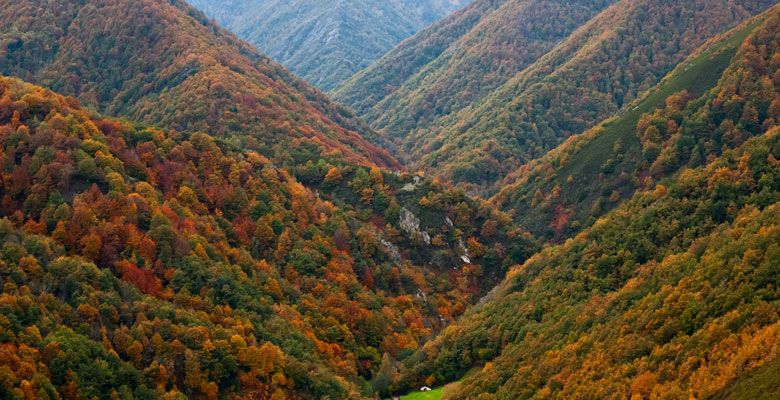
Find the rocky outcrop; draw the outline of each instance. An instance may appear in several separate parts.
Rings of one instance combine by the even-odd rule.
[[[385,253],[391,258],[391,260],[397,264],[401,264],[403,260],[401,255],[397,247],[391,242],[385,238],[379,236],[379,240]]]
[[[467,264],[471,264],[470,258],[467,247],[465,245],[462,239],[463,238],[458,238],[458,244],[460,252],[460,257],[463,262]]]
[[[420,219],[415,216],[411,211],[404,207],[400,209],[399,224],[402,230],[408,234],[412,240],[420,239],[426,244],[430,246],[431,240],[430,236],[428,232],[420,230]]]

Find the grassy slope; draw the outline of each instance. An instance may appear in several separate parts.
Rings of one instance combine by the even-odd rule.
[[[736,31],[726,40],[710,47],[699,55],[684,63],[636,105],[628,108],[625,112],[616,118],[603,124],[604,132],[582,148],[581,157],[563,167],[554,182],[559,184],[568,175],[574,173],[585,174],[595,171],[614,155],[610,150],[618,139],[623,140],[624,145],[631,144],[631,151],[638,151],[640,144],[634,130],[639,119],[644,113],[650,112],[663,105],[666,98],[675,93],[686,90],[693,95],[700,95],[717,84],[721,74],[727,67],[742,42],[753,29],[762,21],[756,20]]]
[[[780,398],[780,357],[775,359],[754,370],[742,377],[738,379],[721,392],[714,396],[710,397],[710,400],[743,400]]]
[[[401,400],[440,400],[444,392],[444,387],[440,387],[430,391],[424,392],[423,391],[413,392],[407,395],[401,396]]]
[[[409,393],[400,397],[400,400],[447,400],[448,396],[458,391],[463,379],[476,375],[482,369],[479,367],[475,367],[470,370],[459,380],[451,382],[443,386],[434,389],[429,392],[412,391]]]

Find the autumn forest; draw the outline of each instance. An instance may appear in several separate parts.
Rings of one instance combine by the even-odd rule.
[[[0,399],[267,399],[271,400],[404,399],[778,399],[780,395],[780,8],[773,0],[392,0],[379,8],[364,0],[321,2],[256,0],[171,0],[0,0]]]

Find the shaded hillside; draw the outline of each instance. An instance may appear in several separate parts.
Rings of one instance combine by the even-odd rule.
[[[386,0],[382,1],[358,0],[325,1],[309,0],[189,0],[192,4],[218,20],[221,24],[237,34],[314,85],[324,90],[329,90],[370,64],[400,42],[418,31],[468,3],[464,0]]]
[[[479,100],[538,59],[613,1],[609,0],[554,1],[531,1],[527,0],[489,1],[476,1],[464,11],[411,38],[365,71],[358,74],[334,92],[335,97],[356,108],[360,114],[376,128],[385,130],[391,138],[402,138],[417,129],[424,129],[438,118],[455,113]]]
[[[514,272],[493,301],[473,312],[422,351],[434,359],[434,368],[421,373],[450,380],[473,363],[485,363],[479,374],[465,379],[452,399],[530,398],[537,395],[558,398],[651,398],[659,396],[706,398],[723,390],[727,384],[778,357],[780,330],[777,276],[780,259],[780,215],[777,159],[780,146],[777,129],[763,138],[749,142],[741,151],[730,153],[709,168],[690,171],[676,181],[666,182],[656,190],[642,193],[564,246],[547,249]],[[656,218],[663,213],[665,224]],[[728,203],[727,213],[719,209]]]
[[[734,83],[735,72],[748,56],[744,50],[735,57],[742,42],[762,21],[764,17],[757,17],[705,44],[639,100],[629,105],[625,111],[580,135],[574,136],[553,151],[513,172],[502,182],[503,190],[492,199],[504,210],[516,210],[515,218],[521,225],[542,236],[553,239],[568,238],[629,197],[638,189],[653,187],[657,179],[668,175],[685,166],[697,166],[719,153],[724,145],[732,146],[736,143],[718,144],[720,140],[708,142],[701,134],[718,131],[723,118],[712,114],[713,101],[726,95],[725,90]],[[694,148],[676,150],[682,154],[672,156],[674,162],[655,163],[661,143],[643,145],[644,132],[653,118],[653,124],[665,131],[667,122],[673,123],[687,139],[674,138],[687,147],[696,142],[695,157],[689,154]],[[752,65],[741,71],[746,76],[740,79],[739,88],[770,78]],[[658,107],[667,107],[666,119],[652,117]],[[771,104],[763,104],[762,111],[765,119]],[[764,102],[753,97],[751,103]],[[764,61],[772,55],[763,53]],[[721,82],[721,76],[732,65]]]
[[[780,9],[775,8],[763,19],[742,44],[714,90],[686,105],[677,94],[668,93],[666,106],[642,119],[662,133],[641,136],[646,155],[652,143],[660,150],[644,161],[650,164],[669,165],[672,160],[680,163],[679,172],[639,191],[594,224],[561,245],[547,248],[510,272],[508,278],[479,305],[404,363],[402,383],[451,381],[477,364],[481,372],[466,377],[450,399],[548,398],[710,398],[751,394],[747,381],[771,390],[778,373],[772,370],[780,347],[780,296],[777,279],[780,262],[780,133],[772,109],[780,96],[777,51],[780,46]],[[668,135],[658,126],[673,127],[668,117],[682,117],[692,109],[696,124],[681,123],[676,134]],[[721,38],[711,49],[727,49],[745,27]],[[718,56],[705,50],[699,57]],[[719,121],[711,131],[709,121]],[[692,149],[700,144],[703,154]],[[667,82],[685,75],[673,75]],[[700,155],[707,161],[694,161]]]
[[[21,77],[68,95],[75,95],[86,104],[107,113],[190,132],[207,130],[236,144],[251,148],[282,163],[290,161],[290,153],[300,152],[310,158],[320,156],[339,157],[352,163],[373,164],[395,168],[398,164],[383,151],[367,143],[360,134],[371,135],[371,131],[346,111],[272,61],[210,22],[200,13],[181,0],[172,1],[152,0],[128,1],[29,0],[25,1],[6,1],[0,9],[0,73]]]
[[[476,99],[459,112],[439,118],[422,129],[386,131],[384,135],[401,135],[401,143],[397,152],[412,161],[411,165],[460,184],[475,191],[490,193],[496,189],[496,182],[530,160],[540,157],[573,134],[582,132],[601,120],[614,114],[642,93],[656,85],[659,80],[700,45],[713,36],[768,7],[774,1],[758,0],[738,3],[721,0],[701,0],[690,2],[665,2],[654,0],[621,1],[609,7],[583,25],[558,45],[481,99]],[[471,49],[476,51],[490,45],[477,41]],[[398,116],[392,111],[387,114],[387,118],[407,118],[405,114]],[[411,99],[403,98],[398,104],[410,103]],[[372,122],[385,118],[374,115]]]
[[[429,63],[436,59],[450,46],[479,23],[483,15],[488,15],[502,4],[501,0],[492,1],[475,1],[461,11],[422,31],[402,43],[364,70],[359,72],[332,92],[335,98],[350,106],[360,115],[365,115],[379,102],[401,86]]]
[[[258,153],[235,148],[204,133],[181,133],[90,116],[76,101],[11,78],[0,78],[0,279],[1,389],[3,396],[56,396],[160,398],[183,394],[191,398],[212,398],[217,392],[230,398],[363,398],[383,388],[373,381],[383,358],[403,359],[430,335],[465,311],[503,277],[507,268],[533,254],[538,246],[524,233],[512,227],[510,218],[458,192],[421,179],[368,168],[321,162],[301,165],[294,173],[318,191],[313,192]]]

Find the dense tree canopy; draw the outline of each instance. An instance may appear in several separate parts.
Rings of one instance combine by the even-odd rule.
[[[398,169],[398,163],[384,151],[368,143],[362,136],[371,136],[373,132],[342,107],[328,100],[324,95],[212,22],[182,0],[169,1],[153,0],[128,1],[27,0],[4,3],[0,11],[0,73],[19,77],[78,98],[83,102],[108,114],[188,132],[206,130],[237,145],[253,149],[281,164],[290,164],[289,150],[312,153],[309,157],[327,156],[365,165],[372,164]]]
[[[435,25],[404,43],[365,70],[356,75],[334,92],[335,97],[354,107],[366,119],[387,132],[391,139],[399,139],[418,129],[425,129],[439,118],[456,113],[485,96],[541,57],[580,26],[610,4],[613,0],[551,1],[512,0],[508,1],[478,1],[463,12]]]
[[[0,98],[0,399],[369,399],[459,380],[446,395],[453,399],[584,398],[646,399],[778,397],[780,340],[780,5],[758,15],[771,1],[545,1],[482,0],[401,46],[356,80],[369,86],[347,96],[363,114],[394,102],[393,112],[371,114],[371,122],[404,129],[376,133],[346,111],[179,0],[25,0],[4,3],[0,10],[0,74]],[[391,155],[368,142],[386,143],[394,136],[418,172],[405,172]],[[503,189],[489,201],[471,197],[442,177],[484,194]]]
[[[697,100],[684,92],[668,93],[662,108],[642,115],[637,125],[644,158],[637,166],[656,179],[583,231],[558,246],[546,248],[512,271],[484,305],[477,306],[403,363],[399,377],[400,383],[443,382],[458,379],[468,370],[477,367],[449,396],[453,399],[554,398],[727,398],[752,392],[748,385],[764,388],[766,398],[777,396],[777,371],[769,372],[776,363],[780,338],[780,296],[778,276],[780,261],[780,131],[770,109],[780,93],[780,82],[773,80],[778,64],[780,14],[775,7],[769,14],[719,39],[728,42],[745,29],[752,30],[714,88]]]
[[[370,383],[383,357],[402,359],[488,291],[514,263],[521,262],[538,249],[529,235],[512,227],[509,217],[436,182],[366,167],[310,162],[288,174],[255,151],[241,151],[204,133],[185,134],[91,116],[74,100],[10,78],[0,78],[0,147],[3,305],[0,326],[5,348],[3,391],[22,397],[28,391],[87,397],[183,395],[210,398],[221,392],[237,398],[338,398],[367,396],[374,391]]]
[[[777,118],[770,109],[778,94],[771,83],[778,66],[772,61],[777,43],[762,30],[752,36],[749,42],[743,43],[746,37],[760,26],[766,17],[762,15],[705,44],[639,100],[629,105],[626,111],[582,134],[574,136],[553,151],[513,172],[504,182],[508,183],[493,200],[504,210],[521,210],[523,205],[529,205],[534,212],[515,212],[517,223],[538,235],[559,240],[572,235],[627,199],[638,189],[652,188],[659,179],[673,174],[681,168],[704,165],[727,149],[737,146],[749,137],[761,134],[766,127],[776,123]],[[743,118],[743,109],[747,110],[749,121]]]
[[[491,194],[499,189],[498,181],[527,162],[540,157],[572,135],[583,132],[602,120],[613,115],[650,88],[706,40],[774,4],[771,0],[732,1],[710,0],[675,2],[652,0],[633,1],[623,0],[611,5],[609,1],[541,2],[513,1],[476,3],[468,10],[475,10],[472,19],[445,22],[416,36],[336,93],[337,97],[351,104],[389,138],[398,138],[396,153],[404,155],[412,167],[419,168],[476,192]],[[414,40],[441,52],[434,58],[416,57]],[[429,38],[438,33],[445,38],[439,41]],[[394,73],[402,74],[400,82],[395,82]],[[377,99],[375,103],[363,104],[364,99]],[[384,64],[401,66],[383,68]]]

